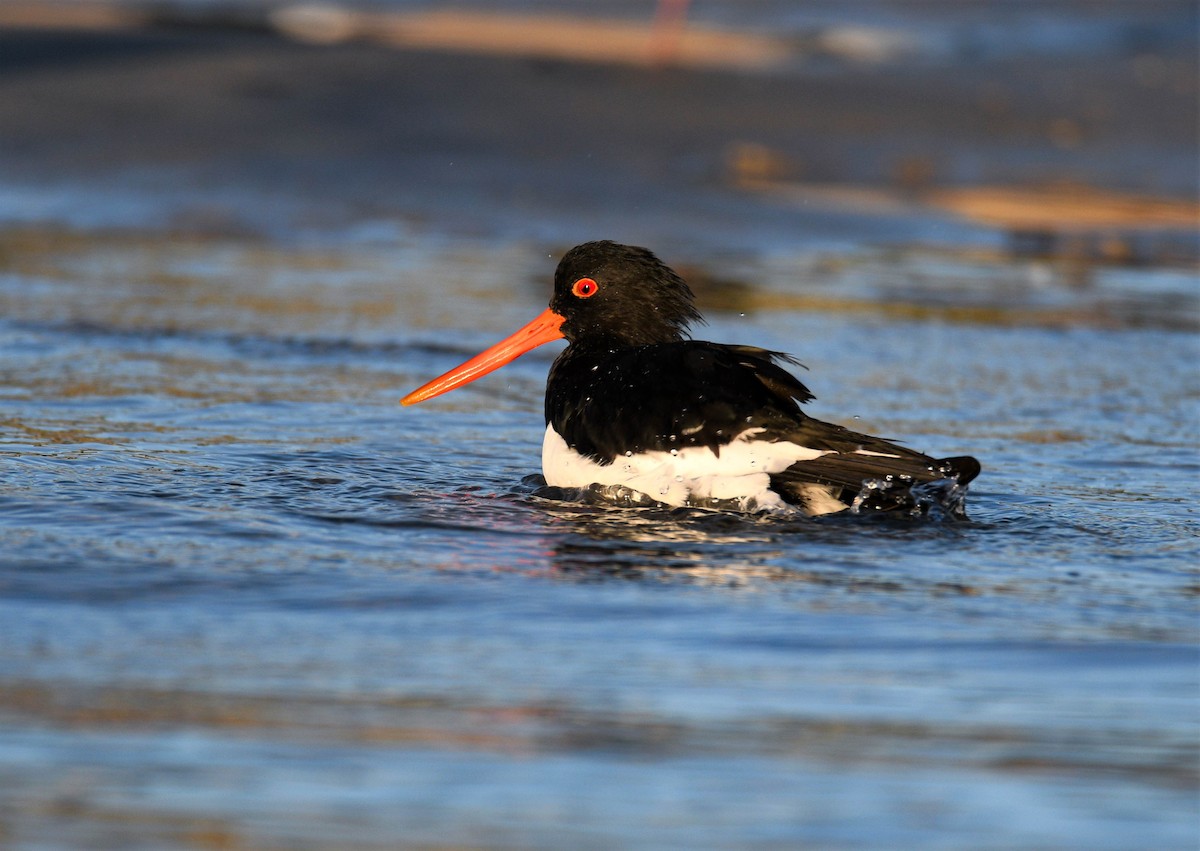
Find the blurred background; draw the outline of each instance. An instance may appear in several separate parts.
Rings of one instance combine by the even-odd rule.
[[[5,220],[141,226],[277,235],[371,224],[571,244],[599,234],[702,254],[788,249],[797,245],[920,241],[988,246],[990,229],[1017,236],[1021,248],[1113,261],[1195,259],[1197,7],[1186,0],[1044,2],[714,2],[485,3],[458,5],[398,1],[368,5],[244,3],[4,3],[3,158]]]
[[[1193,848],[1200,833],[1197,501],[1200,290],[1200,8],[1194,0],[489,0],[340,2],[0,2],[0,732],[0,848]],[[604,238],[648,246],[686,275],[709,321],[702,337],[792,352],[807,365],[814,414],[942,455],[974,453],[985,467],[968,500],[973,522],[776,521],[606,506],[538,489],[542,391],[554,345],[436,403],[400,410],[399,396],[520,326],[544,307],[556,259],[574,243]]]

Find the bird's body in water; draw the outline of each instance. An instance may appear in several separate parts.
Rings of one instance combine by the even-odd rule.
[[[951,513],[960,514],[963,489],[981,471],[976,459],[965,456],[936,459],[884,439],[861,434],[807,416],[799,407],[814,396],[784,365],[796,363],[789,356],[751,346],[710,343],[689,339],[689,326],[702,320],[686,283],[647,249],[603,241],[586,243],[567,252],[558,264],[549,309],[509,338],[407,396],[403,403],[413,404],[474,380],[546,341],[565,337],[569,344],[550,367],[545,402],[546,429],[542,455],[543,474],[550,485],[572,488],[599,486],[604,494],[640,495],[667,505],[729,508],[742,511],[795,511],[817,516],[846,510],[919,511],[931,500],[947,503]]]

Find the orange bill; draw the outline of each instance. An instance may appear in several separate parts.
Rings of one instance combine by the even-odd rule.
[[[508,337],[455,368],[406,395],[401,401],[402,405],[412,405],[448,392],[485,375],[511,362],[521,355],[540,345],[564,337],[560,330],[564,318],[548,308],[535,319]]]

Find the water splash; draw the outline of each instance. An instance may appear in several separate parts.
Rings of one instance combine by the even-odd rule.
[[[754,517],[814,520],[798,506],[761,506],[753,497],[690,499],[684,508],[676,509],[646,494],[623,485],[594,485],[578,488],[546,486],[541,476],[526,476],[523,483],[535,498],[553,503],[604,508],[653,509],[672,513],[685,512],[721,513]],[[910,477],[890,476],[885,478],[864,480],[862,487],[847,510],[821,517],[869,516],[882,514],[935,521],[968,519],[964,504],[970,486],[959,484],[957,475],[923,483],[913,483]]]
[[[889,513],[916,518],[966,520],[965,501],[969,486],[959,484],[957,474],[925,483],[914,483],[908,476],[892,476],[864,480],[862,487],[852,502],[849,511],[856,515],[879,513]]]

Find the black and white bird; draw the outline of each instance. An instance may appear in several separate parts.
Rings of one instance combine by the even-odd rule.
[[[980,471],[980,464],[970,456],[936,459],[881,438],[865,435],[807,416],[799,406],[815,397],[783,364],[797,364],[790,356],[756,347],[691,340],[688,327],[702,320],[686,282],[647,249],[598,240],[568,250],[556,269],[550,308],[514,334],[402,399],[409,406],[449,391],[489,373],[543,343],[565,337],[569,344],[553,363],[547,380],[542,468],[547,484],[567,488],[620,487],[670,506],[714,506],[750,512],[800,510],[811,516],[851,509],[912,511],[924,489],[949,489],[958,495]],[[961,514],[961,498],[951,510]]]

